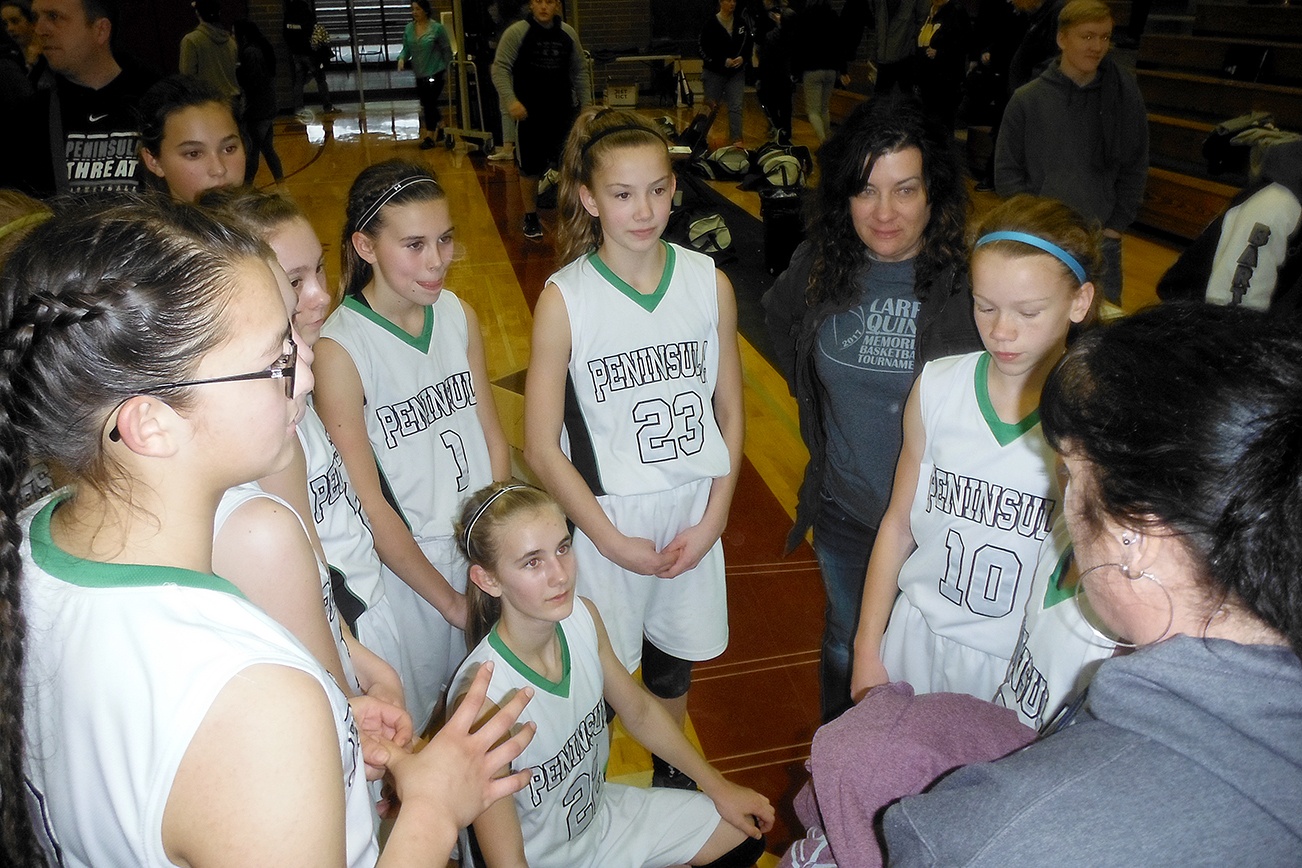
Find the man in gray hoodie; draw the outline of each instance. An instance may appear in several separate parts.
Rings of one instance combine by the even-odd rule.
[[[220,25],[220,0],[193,0],[192,5],[199,20],[199,27],[183,36],[180,46],[179,72],[197,77],[211,84],[230,99],[238,118],[242,112],[240,87],[237,80],[238,49],[232,34]]]
[[[1107,57],[1113,25],[1110,9],[1099,0],[1070,0],[1060,14],[1057,40],[1062,55],[1035,79],[1017,90],[1007,106],[998,138],[995,162],[995,188],[1002,198],[1023,192],[1056,198],[1101,224],[1104,234],[1104,293],[1111,302],[1120,303],[1122,287],[1121,234],[1135,219],[1142,200],[1148,165],[1148,134],[1146,110],[1134,77]]]

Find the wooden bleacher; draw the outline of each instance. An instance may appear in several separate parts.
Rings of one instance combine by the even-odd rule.
[[[1136,76],[1149,112],[1150,152],[1149,183],[1138,221],[1149,226],[1185,238],[1195,237],[1225,206],[1246,179],[1241,176],[1213,177],[1207,171],[1201,144],[1217,123],[1253,111],[1269,112],[1283,129],[1302,130],[1302,8],[1242,3],[1199,3],[1194,10],[1192,33],[1148,33],[1143,37],[1136,61]]]

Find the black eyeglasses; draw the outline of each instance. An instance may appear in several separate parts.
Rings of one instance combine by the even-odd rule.
[[[228,382],[235,382],[265,379],[280,379],[284,381],[287,399],[293,400],[295,390],[296,370],[298,349],[292,337],[288,337],[289,351],[280,357],[268,368],[256,372],[220,377],[163,384],[136,394],[143,395],[153,395],[162,392],[187,387]],[[116,423],[109,433],[109,439],[115,442],[120,441],[120,433]]]

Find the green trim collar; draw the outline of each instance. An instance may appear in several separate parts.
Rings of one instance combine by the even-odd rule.
[[[342,305],[361,315],[405,343],[423,353],[428,353],[431,342],[434,320],[433,306],[425,307],[423,328],[419,336],[412,335],[375,311],[362,300],[351,295],[346,296]]]
[[[666,255],[664,267],[659,283],[655,291],[650,294],[641,293],[613,272],[601,259],[597,252],[589,253],[588,260],[599,274],[613,286],[648,312],[653,312],[665,295],[673,276],[676,259],[676,253],[673,247],[661,239],[661,243]]]
[[[1009,445],[1040,423],[1038,408],[1016,423],[1007,423],[1000,418],[994,408],[989,393],[988,371],[991,359],[989,352],[983,352],[975,367],[974,382],[976,398],[982,415],[989,429],[1001,447]]]
[[[561,698],[569,698],[571,675],[571,659],[567,640],[561,625],[557,622],[555,629],[561,646],[562,662],[562,679],[558,682],[551,682],[519,659],[500,637],[496,623],[490,631],[487,638],[490,646],[518,673],[535,686]]]
[[[244,595],[236,586],[218,576],[175,567],[95,562],[74,556],[61,549],[53,540],[50,531],[50,519],[55,509],[68,496],[65,494],[54,498],[34,516],[29,533],[30,546],[33,560],[38,567],[50,575],[69,584],[87,588],[109,589],[118,588],[144,588],[171,585],[223,592],[243,599]]]
[[[1043,603],[1043,609],[1048,609],[1075,596],[1078,583],[1072,583],[1069,587],[1063,584],[1068,575],[1068,569],[1073,557],[1073,549],[1070,545],[1059,559],[1049,580]]]

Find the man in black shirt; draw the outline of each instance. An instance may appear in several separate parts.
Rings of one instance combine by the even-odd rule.
[[[4,144],[3,177],[6,186],[14,186],[41,197],[66,192],[89,194],[142,189],[142,179],[138,157],[140,123],[137,113],[138,100],[153,82],[153,76],[120,67],[110,47],[116,12],[116,0],[35,0],[36,32],[54,77],[51,89],[39,91],[19,109],[14,131]]]

